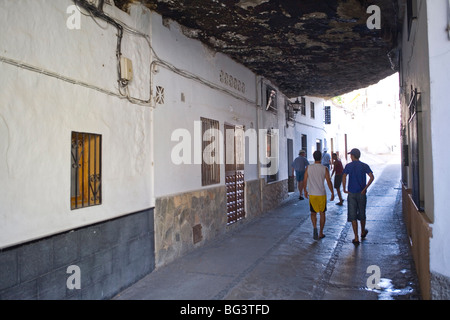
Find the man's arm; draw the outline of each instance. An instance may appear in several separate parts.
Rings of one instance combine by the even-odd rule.
[[[347,174],[345,173],[343,173],[342,179],[343,191],[344,193],[348,193],[347,189],[346,188],[346,180]]]
[[[307,199],[308,197],[307,187],[308,173],[308,168],[307,166],[304,174],[303,187],[304,194]]]
[[[333,201],[334,199],[334,191],[330,176],[329,171],[327,170],[325,170],[325,178],[327,182],[327,183],[332,195],[331,196],[330,201]]]
[[[368,173],[368,174],[370,178],[366,186],[361,192],[361,194],[366,194],[368,188],[372,183],[374,181],[374,177],[373,173]]]

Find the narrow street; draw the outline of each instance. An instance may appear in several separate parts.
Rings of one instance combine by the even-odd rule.
[[[261,300],[330,300],[339,299],[374,300],[420,300],[420,295],[417,278],[405,228],[402,220],[399,159],[394,157],[375,158],[371,159],[363,155],[361,160],[369,164],[374,172],[375,180],[368,192],[367,215],[368,236],[357,248],[352,244],[353,234],[351,224],[347,222],[347,205],[340,207],[328,202],[327,218],[324,232],[326,237],[320,240],[313,240],[308,201],[298,201],[298,192],[292,193],[280,207],[265,213],[262,217],[246,223],[220,238],[153,272],[116,296],[117,300],[230,300],[256,299]]]

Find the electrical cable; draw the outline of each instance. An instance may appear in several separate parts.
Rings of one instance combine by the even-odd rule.
[[[211,88],[233,96],[238,99],[256,106],[256,102],[221,87],[209,81],[187,71],[176,67],[172,64],[160,58],[151,44],[150,37],[144,33],[134,29],[123,22],[110,16],[104,11],[99,12],[98,8],[89,4],[84,0],[72,0],[76,3],[82,3],[81,7],[82,7],[96,16],[112,24],[118,28],[119,32],[118,47],[116,52],[118,60],[119,88],[119,94],[124,95],[120,89],[120,87],[127,87],[128,82],[121,80],[120,68],[121,40],[124,31],[144,38],[155,58],[150,65],[150,76],[152,73],[152,69],[153,65],[157,64],[168,69],[169,70],[184,77],[198,82]],[[126,96],[130,102],[142,104],[147,104],[151,103],[153,92],[152,81],[150,81],[150,97],[148,100],[144,100],[130,97],[128,88],[126,88],[125,93]]]

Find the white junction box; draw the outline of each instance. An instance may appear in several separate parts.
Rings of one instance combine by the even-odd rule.
[[[120,60],[121,74],[121,80],[131,81],[133,77],[132,61],[129,59],[125,57],[121,56]]]

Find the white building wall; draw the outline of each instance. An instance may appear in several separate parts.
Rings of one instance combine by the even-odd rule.
[[[9,246],[152,207],[151,109],[120,98],[117,87],[116,29],[102,20],[98,26],[89,16],[81,15],[80,29],[69,30],[66,23],[70,15],[66,11],[73,1],[8,1],[0,1],[0,140],[0,249]],[[70,209],[71,131],[102,134],[102,205],[75,210]],[[149,69],[150,50],[143,38],[125,33],[123,41],[123,54],[133,61],[135,77],[130,87],[130,92],[135,98],[146,99],[149,94],[149,78],[140,71]],[[144,16],[131,16],[111,7],[109,12],[133,27],[136,22],[149,33]],[[69,83],[73,80],[91,86]],[[98,90],[106,90],[113,94],[106,94]]]
[[[300,111],[296,117],[296,129],[295,127],[296,135],[294,152],[297,156],[299,150],[306,149],[306,157],[310,162],[314,162],[313,153],[317,150],[316,143],[317,140],[322,141],[322,152],[324,147],[330,148],[330,141],[327,137],[326,132],[326,127],[324,124],[324,112],[325,100],[317,97],[305,96],[306,110],[306,114],[302,115]],[[302,135],[307,135],[307,147],[302,146]],[[313,102],[315,110],[313,119],[311,115],[311,102]]]
[[[429,1],[417,1],[418,19],[413,20],[409,41],[407,38],[406,24],[404,27],[404,34],[402,48],[404,72],[401,87],[402,93],[406,93],[407,100],[411,97],[411,88],[416,88],[420,94],[420,104],[422,111],[420,115],[423,125],[422,135],[418,145],[424,150],[422,154],[426,156],[422,160],[424,174],[420,177],[424,184],[422,188],[426,214],[433,220],[434,207],[433,186],[432,179],[433,165],[432,158],[427,156],[432,154],[432,148],[430,120],[431,115],[430,102],[430,76],[428,63],[423,62],[431,60],[428,52],[428,43],[427,8]],[[403,112],[403,123],[408,123],[408,112]],[[411,188],[412,177],[409,175],[408,180]],[[403,101],[404,105],[408,105],[410,101]]]
[[[307,97],[307,113],[304,119],[298,119],[295,128],[285,128],[284,95],[279,91],[278,98],[279,113],[275,114],[265,111],[262,104],[261,78],[226,56],[212,51],[199,42],[186,37],[176,23],[167,21],[139,5],[132,5],[130,15],[105,4],[104,12],[128,26],[148,35],[147,39],[132,32],[124,31],[121,48],[123,55],[131,60],[133,65],[133,78],[129,86],[129,96],[140,101],[150,100],[150,90],[155,94],[157,85],[164,88],[164,102],[142,105],[131,102],[119,93],[117,79],[117,29],[101,19],[94,19],[85,12],[80,15],[80,28],[69,29],[67,23],[75,11],[67,11],[73,1],[9,1],[0,1],[0,60],[1,75],[0,110],[0,249],[152,207],[158,197],[202,189],[200,164],[195,164],[195,125],[203,117],[219,120],[221,130],[225,124],[244,125],[246,130],[279,129],[279,181],[287,180],[288,170],[286,138],[294,138],[294,156],[301,146],[301,133],[308,135],[309,159],[316,147],[315,140],[321,138],[325,147],[323,123],[323,99]],[[71,131],[94,133],[102,135],[102,205],[74,210],[70,208]],[[171,136],[178,128],[191,133],[191,164],[176,165],[170,154],[177,142]],[[260,179],[258,164],[250,163],[248,156],[256,152],[256,142],[247,140],[247,161],[245,165],[245,181]],[[241,83],[240,89],[223,82],[224,72]],[[314,101],[316,110],[315,120],[310,117],[309,101]],[[150,64],[155,57],[168,64]],[[222,165],[220,185],[224,185],[224,165]]]
[[[450,148],[448,148],[448,137],[450,137],[449,114],[448,102],[450,98],[449,86],[450,82],[450,35],[445,29],[449,22],[447,13],[449,9],[446,1],[427,1],[429,54],[430,94],[430,126],[427,131],[431,137],[432,151],[430,159],[433,163],[432,170],[426,177],[433,185],[434,211],[433,236],[430,240],[430,272],[437,272],[450,278],[450,250],[449,246],[450,240],[450,218],[447,200],[450,188],[450,172],[447,164],[450,157]]]
[[[197,148],[202,138],[199,124],[202,117],[219,121],[220,129],[223,133],[225,123],[235,125],[242,125],[247,129],[257,129],[256,89],[255,85],[256,79],[254,74],[225,55],[214,52],[198,41],[187,38],[182,32],[180,26],[175,22],[162,20],[161,16],[152,13],[152,44],[158,57],[177,69],[171,69],[157,64],[157,72],[154,76],[154,86],[163,86],[165,91],[165,99],[164,104],[157,104],[155,111],[155,167],[158,168],[155,173],[155,197],[201,189],[201,164],[202,150]],[[173,161],[172,152],[176,146],[187,141],[190,148],[184,148],[191,154],[187,161],[180,164]],[[221,72],[229,74],[241,82],[241,92],[221,81]],[[246,163],[245,168],[245,180],[258,179],[258,170],[257,163],[252,164]],[[224,185],[224,165],[221,164],[221,184]],[[199,78],[201,82],[185,76],[186,72]],[[224,161],[223,149],[219,158]],[[253,146],[256,153],[256,143]]]

